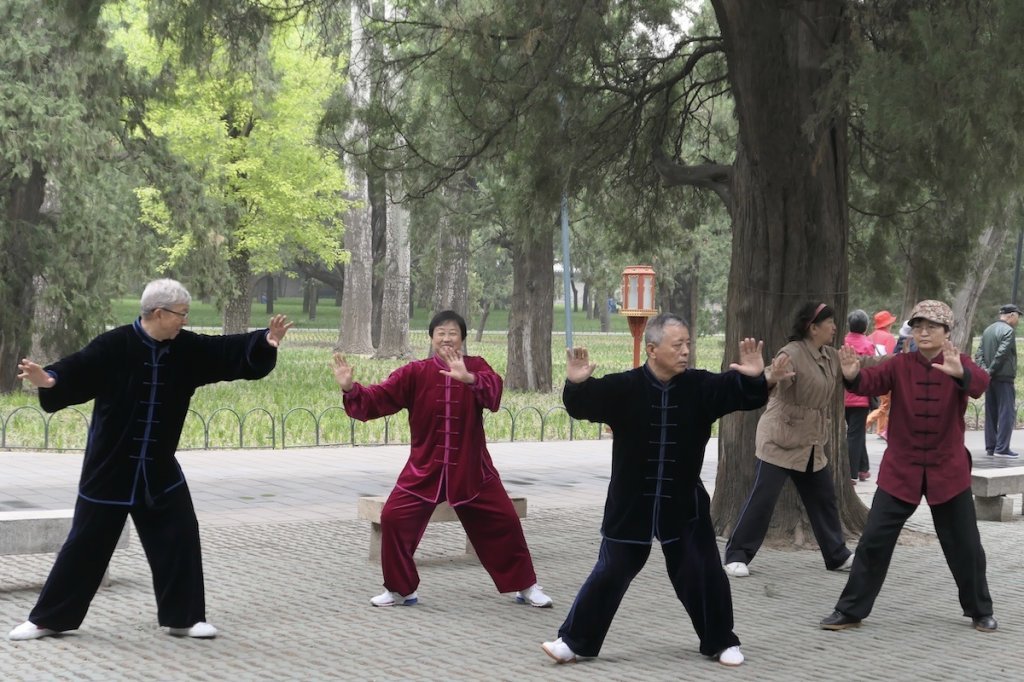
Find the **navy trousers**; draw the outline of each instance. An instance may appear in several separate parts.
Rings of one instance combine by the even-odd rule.
[[[29,620],[37,626],[57,631],[73,630],[79,628],[99,587],[127,517],[131,515],[151,568],[158,611],[158,621],[161,626],[184,628],[206,619],[204,585],[198,524],[187,485],[183,484],[156,500],[142,501],[132,506],[96,503],[78,497],[70,533],[58,555]]]
[[[792,479],[802,500],[827,569],[832,570],[838,569],[852,553],[846,546],[839,518],[835,493],[829,466],[816,472],[812,471],[813,452],[806,471],[791,470],[758,460],[753,488],[743,506],[725,551],[725,563],[741,562],[747,564],[751,563],[766,536],[776,503],[787,478]]]
[[[835,610],[852,618],[863,619],[869,615],[885,580],[897,540],[906,521],[918,506],[898,499],[878,488],[873,500],[866,526],[857,548],[850,576]],[[972,492],[969,488],[946,503],[931,506],[933,521],[940,544],[955,581],[964,615],[975,618],[994,614],[986,576],[986,559],[978,531]]]
[[[684,524],[680,539],[661,544],[669,577],[678,598],[689,616],[700,641],[700,653],[712,656],[741,643],[733,631],[733,614],[730,585],[721,563],[709,510],[709,498],[702,488],[698,493],[698,515]],[[651,549],[651,544],[622,542],[605,539],[601,544],[597,563],[579,591],[567,617],[557,633],[576,654],[583,656],[597,656],[623,597],[633,579],[647,562]]]
[[[1015,399],[1015,389],[1013,380],[992,379],[986,392],[985,407],[985,447],[987,452],[1005,453],[1010,452],[1010,439],[1015,423],[1016,416]]]
[[[870,472],[870,465],[866,445],[866,421],[870,410],[869,407],[848,407],[844,408],[847,427],[847,436],[849,461],[852,480],[858,480],[860,472]]]

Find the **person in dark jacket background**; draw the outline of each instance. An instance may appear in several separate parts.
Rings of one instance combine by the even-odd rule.
[[[988,372],[991,379],[985,395],[985,446],[987,455],[1011,458],[1019,457],[1010,448],[1010,440],[1016,419],[1015,394],[1015,381],[1017,362],[1015,330],[1020,320],[1021,310],[1015,304],[1008,304],[1000,307],[998,320],[986,328],[975,356],[975,362]]]
[[[689,615],[700,640],[700,652],[732,667],[744,661],[734,629],[729,581],[722,567],[710,514],[710,499],[699,477],[713,422],[732,411],[756,409],[767,402],[769,388],[779,377],[788,376],[788,361],[783,356],[766,371],[760,342],[746,338],[739,344],[739,362],[720,375],[688,367],[691,340],[687,322],[675,315],[665,312],[648,321],[645,334],[647,362],[634,370],[592,379],[596,365],[590,362],[586,348],[569,349],[563,400],[570,417],[608,424],[613,431],[612,469],[601,531],[603,537],[597,561],[558,632],[558,639],[541,644],[545,652],[559,663],[575,661],[578,656],[597,656],[624,594],[646,562],[654,540],[660,542],[674,590]]]
[[[283,315],[272,316],[268,328],[249,333],[223,336],[201,335],[183,329],[189,316],[190,294],[178,281],[160,278],[147,284],[141,298],[141,316],[133,323],[102,333],[81,350],[44,368],[25,357],[19,364],[19,377],[38,387],[40,404],[47,413],[94,399],[93,410],[72,527],[28,620],[10,632],[10,640],[28,640],[79,628],[103,577],[127,517],[131,515],[152,571],[160,625],[168,627],[170,635],[208,638],[216,636],[217,628],[206,622],[204,585],[198,524],[186,481],[175,454],[191,397],[198,386],[221,381],[262,378],[275,368],[278,347],[291,325]]]

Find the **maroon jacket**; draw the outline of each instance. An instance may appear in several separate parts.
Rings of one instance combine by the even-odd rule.
[[[964,416],[969,397],[979,398],[989,386],[989,376],[965,354],[959,354],[965,373],[959,381],[931,366],[944,363],[942,353],[930,361],[918,351],[896,355],[888,361],[872,367],[863,368],[853,382],[847,382],[848,390],[861,395],[874,396],[892,392],[888,441],[877,479],[878,487],[902,501],[918,505],[923,493],[930,505],[945,503],[971,486],[971,457],[964,444]]]
[[[466,369],[475,375],[475,384],[468,385],[440,373],[448,366],[436,356],[423,360],[415,361],[397,369],[380,384],[367,386],[356,383],[343,397],[344,410],[352,418],[363,421],[392,414],[407,409],[411,433],[411,450],[409,459],[399,477],[396,486],[428,502],[448,501],[454,507],[478,496],[482,484],[493,478],[500,478],[486,447],[483,419],[483,409],[495,412],[499,409],[503,386],[502,378],[479,356],[463,356]]]

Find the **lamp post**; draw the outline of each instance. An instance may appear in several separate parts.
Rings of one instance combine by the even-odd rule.
[[[654,304],[655,270],[650,266],[641,266],[628,266],[623,272],[622,297],[623,304],[620,313],[627,316],[630,330],[634,341],[633,368],[640,366],[640,354],[641,342],[648,318],[657,314]]]

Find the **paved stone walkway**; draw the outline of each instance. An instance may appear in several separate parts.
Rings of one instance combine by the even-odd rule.
[[[699,655],[692,627],[672,592],[658,551],[629,590],[599,658],[559,667],[541,652],[539,642],[553,637],[597,555],[599,524],[607,479],[610,441],[577,442],[495,444],[491,451],[509,490],[529,497],[529,514],[523,523],[543,587],[556,601],[553,609],[531,609],[496,593],[485,571],[463,553],[464,538],[457,523],[430,526],[417,556],[421,569],[420,605],[410,608],[373,609],[367,599],[380,591],[379,566],[367,562],[369,526],[354,519],[357,496],[386,494],[405,459],[405,447],[181,453],[202,526],[209,620],[220,628],[222,636],[210,641],[174,639],[158,629],[148,567],[136,538],[111,561],[112,586],[101,589],[81,630],[58,637],[15,643],[0,638],[0,680],[574,680],[906,680],[1015,679],[1021,675],[1020,642],[1024,640],[1024,528],[1018,496],[1013,522],[980,524],[1000,631],[978,634],[960,614],[955,587],[936,541],[899,546],[876,609],[860,629],[836,633],[819,630],[817,621],[831,611],[847,576],[825,571],[818,552],[762,550],[748,579],[733,579],[736,626],[748,662],[730,670]],[[0,453],[0,509],[72,507],[81,454]],[[52,564],[52,555],[0,557],[0,628],[8,629],[25,619]],[[716,443],[711,443],[703,478],[714,481]],[[915,530],[931,530],[926,506],[912,519]],[[885,444],[868,435],[874,471]],[[858,483],[858,491],[868,503],[875,486]],[[979,453],[980,433],[971,432],[967,445]]]

